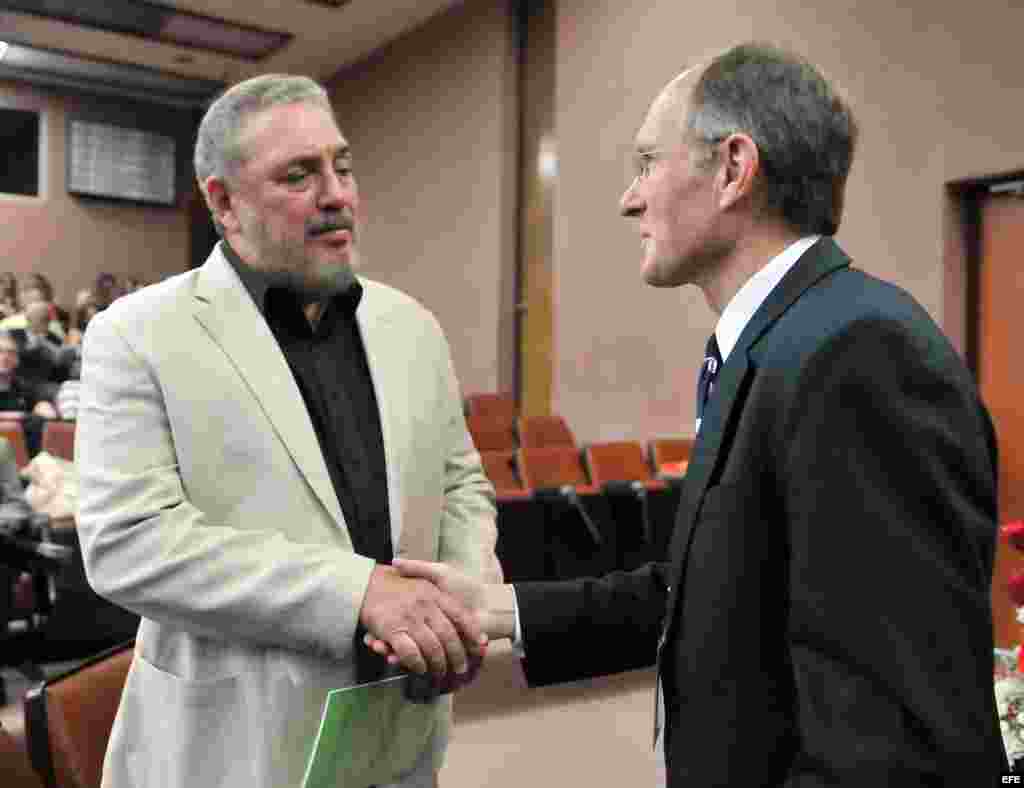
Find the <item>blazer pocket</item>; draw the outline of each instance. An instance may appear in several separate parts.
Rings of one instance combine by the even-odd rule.
[[[136,706],[129,718],[134,725],[125,735],[131,740],[126,749],[139,753],[137,762],[148,766],[147,773],[139,776],[138,785],[155,788],[188,785],[256,785],[250,728],[256,710],[247,709],[241,686],[241,676],[232,676],[207,680],[196,680],[179,677],[157,667],[136,653],[131,677],[123,703]]]

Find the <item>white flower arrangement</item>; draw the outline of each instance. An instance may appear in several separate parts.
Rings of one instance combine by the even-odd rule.
[[[1024,678],[1018,675],[1014,675],[995,681],[996,699],[1004,748],[1011,763],[1024,756]]]
[[[1020,758],[1024,758],[1024,677],[1017,669],[1020,650],[1019,646],[1012,650],[996,649],[996,670],[994,687],[997,709],[1004,746],[1010,765]]]

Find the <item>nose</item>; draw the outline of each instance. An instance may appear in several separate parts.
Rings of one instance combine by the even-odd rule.
[[[347,205],[351,206],[355,198],[355,183],[351,175],[346,177],[339,174],[333,167],[327,167],[322,183],[322,189],[319,196],[319,205],[323,208],[337,208]]]
[[[636,188],[639,183],[639,179],[635,177],[623,194],[620,200],[620,215],[627,218],[641,216],[645,207],[643,201],[636,193]]]

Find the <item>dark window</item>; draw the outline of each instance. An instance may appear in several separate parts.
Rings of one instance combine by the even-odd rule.
[[[2,161],[0,168],[0,193],[37,196],[39,192],[39,170],[40,124],[38,112],[0,108],[0,157]]]

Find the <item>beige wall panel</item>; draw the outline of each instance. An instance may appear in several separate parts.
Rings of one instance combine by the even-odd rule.
[[[944,301],[942,264],[944,183],[952,179],[1024,167],[1024,74],[1019,67],[1019,31],[1024,28],[1024,7],[1001,0],[982,0],[969,4],[938,4],[915,0],[903,4],[866,0],[838,7],[797,0],[753,4],[734,0],[696,7],[668,0],[651,0],[642,10],[604,0],[563,0],[560,5],[557,101],[560,166],[555,232],[557,370],[555,406],[583,441],[693,432],[695,371],[715,317],[695,288],[659,292],[641,283],[640,245],[628,222],[617,216],[617,202],[628,181],[624,153],[651,99],[665,82],[702,55],[754,37],[798,48],[850,92],[863,131],[849,185],[845,220],[838,239],[861,267],[909,289],[941,323]]]
[[[42,136],[40,194],[38,198],[0,195],[0,270],[20,273],[38,270],[54,283],[56,300],[69,308],[78,289],[89,287],[100,270],[153,282],[188,268],[189,230],[183,195],[176,208],[154,207],[109,201],[86,201],[67,194],[65,179],[65,138],[67,114],[91,105],[88,99],[70,97],[14,83],[0,82],[0,106],[40,111]]]
[[[432,310],[449,336],[457,372],[465,392],[512,389],[514,340],[515,158],[517,143],[513,22],[505,4],[479,1],[456,8],[392,44],[365,63],[339,73],[329,86],[341,127],[352,146],[366,220],[363,238],[364,274],[408,292]]]

